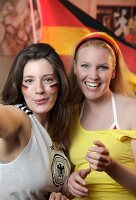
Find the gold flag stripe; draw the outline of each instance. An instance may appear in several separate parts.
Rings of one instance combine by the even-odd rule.
[[[60,27],[58,26],[44,27],[45,26],[41,27],[41,42],[48,43],[52,45],[59,54],[66,55],[71,55],[73,49],[76,43],[86,34],[90,32],[90,30],[86,28],[72,27]]]

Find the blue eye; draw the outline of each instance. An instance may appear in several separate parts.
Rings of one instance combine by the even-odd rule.
[[[81,64],[81,67],[86,68],[90,65],[87,64]]]
[[[105,71],[109,69],[109,66],[103,65],[101,65],[97,68],[101,71]]]

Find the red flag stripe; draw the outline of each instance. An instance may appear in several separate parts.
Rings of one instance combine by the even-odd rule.
[[[64,26],[83,27],[82,23],[74,16],[70,14],[72,13],[57,0],[37,0],[40,13],[41,17],[41,24],[44,26]]]

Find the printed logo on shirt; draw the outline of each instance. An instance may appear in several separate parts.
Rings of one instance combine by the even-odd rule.
[[[52,174],[53,182],[56,187],[61,186],[63,183],[64,185],[65,180],[69,174],[70,168],[68,162],[62,155],[56,154],[55,153],[53,160],[51,168],[52,170]]]

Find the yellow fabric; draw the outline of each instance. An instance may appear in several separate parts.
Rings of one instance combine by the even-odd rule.
[[[51,44],[59,54],[66,55],[71,55],[73,48],[80,39],[86,34],[90,32],[90,30],[86,28],[75,27],[71,27],[55,26],[44,26],[42,27],[41,28],[41,42],[43,42]]]
[[[130,140],[131,138],[135,138],[136,140],[136,130],[110,130],[92,131],[88,131],[82,128],[80,124],[79,118],[77,115],[77,119],[73,122],[72,128],[71,126],[70,143],[70,156],[72,163],[76,166],[75,170],[84,169],[88,167],[89,165],[87,161],[85,160],[85,156],[87,152],[89,147],[94,146],[93,141],[98,139],[99,140],[103,142],[104,144],[109,150],[111,157],[113,158],[121,164],[130,168],[135,169],[135,166],[133,157],[130,144]],[[88,198],[83,198],[86,200],[121,200],[119,199],[128,200],[126,199],[132,200],[136,200],[136,196],[129,192],[112,179],[104,172],[99,172],[91,170],[93,171],[87,176],[86,180],[87,186],[89,190],[89,194]],[[76,200],[80,199],[81,200],[81,198],[75,198]]]

